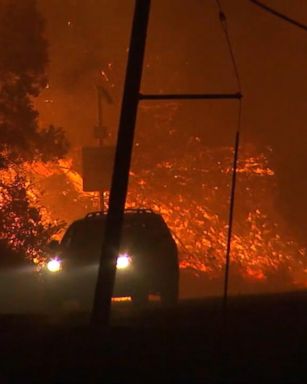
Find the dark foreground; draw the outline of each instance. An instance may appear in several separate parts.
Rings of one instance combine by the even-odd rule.
[[[78,382],[125,383],[129,382],[142,383],[194,382],[205,383],[285,383],[307,383],[307,292],[280,295],[243,297],[230,299],[227,323],[223,322],[220,299],[214,299],[182,301],[176,308],[161,309],[158,303],[153,303],[142,311],[136,311],[130,303],[116,303],[113,308],[112,325],[109,329],[101,330],[92,329],[88,324],[88,314],[67,315],[63,317],[40,315],[0,315],[1,341],[1,370],[0,383],[11,382]]]

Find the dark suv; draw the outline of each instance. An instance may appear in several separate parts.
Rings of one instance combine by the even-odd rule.
[[[125,211],[120,250],[117,261],[117,267],[114,293],[114,297],[130,296],[135,303],[143,303],[147,301],[150,294],[159,295],[163,303],[169,304],[176,303],[178,298],[178,287],[179,273],[177,247],[169,229],[161,216],[148,209],[130,209]],[[93,297],[97,276],[98,266],[106,219],[106,213],[94,212],[88,214],[85,218],[75,221],[69,226],[55,252],[47,265],[48,273],[48,281],[53,285],[59,296],[68,299],[74,299],[80,302],[91,304]]]

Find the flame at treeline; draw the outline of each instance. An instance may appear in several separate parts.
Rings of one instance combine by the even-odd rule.
[[[148,205],[161,212],[172,230],[177,241],[181,254],[181,267],[207,272],[214,276],[219,274],[225,266],[225,253],[227,236],[232,165],[232,148],[223,148],[215,149],[203,148],[197,137],[187,147],[185,155],[172,162],[163,162],[156,164],[154,171],[133,172],[129,202],[133,206]],[[305,250],[294,239],[294,234],[290,232],[276,208],[276,186],[274,172],[269,166],[270,149],[266,154],[258,152],[251,146],[242,150],[238,166],[238,179],[235,201],[235,213],[231,255],[232,262],[240,273],[254,279],[264,279],[280,269],[285,269],[297,276],[299,271],[304,269]]]
[[[179,248],[181,268],[187,268],[206,273],[212,277],[217,276],[223,271],[225,263],[230,187],[232,168],[232,148],[228,147],[211,149],[203,146],[197,137],[193,137],[186,149],[184,156],[145,165],[137,142],[130,180],[127,208],[150,208],[162,214],[171,229]],[[276,210],[274,197],[276,189],[274,171],[269,165],[270,150],[259,154],[252,146],[241,151],[238,167],[238,179],[235,209],[234,228],[231,252],[232,268],[247,278],[258,280],[264,280],[281,269],[292,275],[294,283],[304,284],[305,270],[304,259],[307,252],[297,242]],[[83,193],[82,188],[82,176],[74,167],[72,158],[53,163],[24,163],[18,171],[27,176],[28,184],[27,192],[34,206],[41,206],[45,222],[55,222],[59,219],[64,220],[68,223],[89,211],[98,209],[98,198],[96,193]],[[11,169],[6,171],[1,171],[1,177],[10,182],[17,170]],[[4,235],[16,241],[15,234],[18,229],[18,220],[15,226]],[[1,205],[5,203],[5,195],[1,194]]]

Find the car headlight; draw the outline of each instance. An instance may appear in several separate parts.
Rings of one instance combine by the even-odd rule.
[[[129,267],[131,263],[131,257],[126,253],[122,254],[119,254],[118,258],[117,259],[117,269],[125,269]]]
[[[57,272],[61,270],[61,261],[58,259],[51,259],[47,264],[47,269],[51,272]]]

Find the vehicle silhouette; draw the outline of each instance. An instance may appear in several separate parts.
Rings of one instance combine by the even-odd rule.
[[[162,216],[148,209],[130,209],[124,211],[124,217],[122,235],[117,263],[116,276],[113,297],[130,296],[134,303],[142,305],[147,302],[150,295],[159,295],[162,303],[169,305],[178,302],[178,290],[179,272],[177,247],[170,231]],[[84,308],[92,304],[96,281],[106,219],[106,212],[94,212],[86,215],[86,217],[75,221],[68,227],[60,243],[55,247],[53,242],[53,254],[46,266],[45,273],[49,295],[56,302],[75,301]]]

